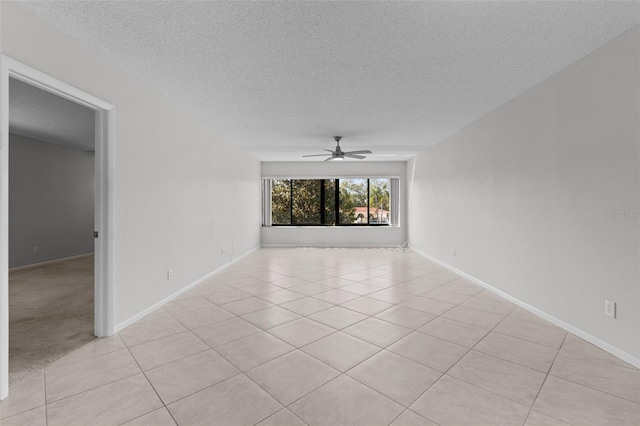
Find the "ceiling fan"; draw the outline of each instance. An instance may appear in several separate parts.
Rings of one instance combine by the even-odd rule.
[[[372,151],[368,150],[364,150],[350,151],[346,152],[342,150],[339,144],[342,139],[342,136],[334,136],[334,140],[335,140],[337,144],[335,150],[324,149],[331,154],[323,154],[305,155],[302,157],[328,156],[330,157],[323,161],[340,161],[346,157],[350,158],[363,159],[367,157],[359,154],[372,154]]]

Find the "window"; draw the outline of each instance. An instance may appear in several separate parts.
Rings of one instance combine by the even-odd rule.
[[[339,182],[339,224],[368,224],[368,204],[368,179],[341,179]]]
[[[368,225],[373,226],[398,224],[397,217],[398,199],[397,195],[399,180],[387,178],[345,178],[343,179],[264,179],[263,184],[263,222],[264,226],[293,225],[298,226],[315,225],[331,226],[336,225],[349,226]]]
[[[369,182],[369,201],[370,205],[369,212],[369,223],[386,224],[390,223],[391,216],[390,215],[390,179],[371,179]]]
[[[272,224],[277,225],[291,224],[291,180],[285,179],[280,180],[275,180],[271,181],[271,218]]]
[[[321,212],[322,208],[321,197],[321,192],[322,180],[292,180],[291,213],[291,224],[321,224]]]
[[[336,193],[335,195],[336,187],[336,181],[333,179],[323,179],[324,190],[323,197],[323,201],[321,201],[324,206],[324,217],[322,223],[324,225],[336,225]]]

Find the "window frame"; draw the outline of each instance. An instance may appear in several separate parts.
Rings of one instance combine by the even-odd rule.
[[[343,177],[332,177],[326,178],[308,177],[279,177],[263,178],[271,181],[278,180],[289,180],[289,223],[280,224],[270,223],[270,227],[331,227],[335,226],[342,227],[389,227],[398,226],[392,224],[391,217],[391,182],[398,177],[379,176],[371,177],[345,176]],[[340,180],[354,180],[356,179],[367,180],[367,223],[340,223]],[[294,223],[293,209],[294,205],[294,197],[293,184],[295,180],[315,180],[319,182],[320,186],[320,223]],[[374,179],[389,179],[389,199],[390,204],[389,219],[388,223],[369,223],[371,210],[370,207],[370,180]],[[331,224],[326,224],[326,204],[325,181],[333,181],[335,190],[334,197],[335,215],[334,219],[335,223]],[[268,214],[272,215],[271,210]],[[272,196],[270,196],[272,203]]]

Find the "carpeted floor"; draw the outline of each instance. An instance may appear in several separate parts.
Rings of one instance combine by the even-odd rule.
[[[90,255],[29,268],[13,270],[9,274],[9,383],[14,383],[33,371],[44,367],[53,361],[94,339],[94,255]]]

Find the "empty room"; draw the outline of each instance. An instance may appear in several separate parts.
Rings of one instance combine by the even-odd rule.
[[[0,424],[6,425],[640,425],[640,1],[428,1],[418,2],[320,1],[260,2],[174,1],[4,1],[0,3]],[[26,131],[48,116],[76,110],[88,119],[82,150],[55,140],[55,127],[40,135]],[[90,197],[66,211],[54,211],[76,185],[91,189]],[[56,280],[52,266],[80,260],[84,263]],[[75,313],[82,299],[83,331],[64,319]],[[63,152],[87,164],[81,178]],[[31,90],[38,90],[27,109],[15,98]],[[67,226],[76,225],[86,239],[77,247]],[[34,335],[15,327],[17,315],[34,326]],[[25,198],[51,200],[51,205],[25,203]],[[12,352],[19,337],[30,344]],[[17,117],[32,124],[18,131]],[[51,226],[38,229],[32,217]],[[64,283],[67,293],[51,293]],[[65,346],[67,337],[83,337]]]
[[[39,370],[69,352],[94,339],[94,257],[94,175],[94,113],[89,109],[14,79],[10,79],[9,88],[10,95],[9,224],[9,325],[10,383],[15,383],[34,371]]]

